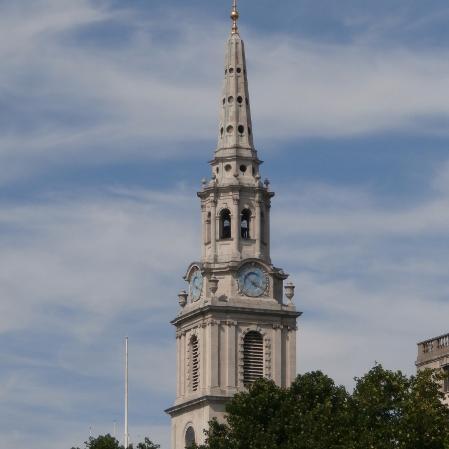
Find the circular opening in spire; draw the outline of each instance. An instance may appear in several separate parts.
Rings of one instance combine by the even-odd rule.
[[[225,167],[225,171],[228,172],[232,169],[232,166],[230,164],[226,164]]]
[[[228,99],[228,103],[231,103],[229,104],[233,103],[234,99],[234,97],[233,96],[229,96]]]
[[[239,125],[238,128],[239,133],[242,134],[244,133],[244,127],[243,125]]]
[[[225,76],[227,73],[227,69],[225,69]]]
[[[231,66],[231,68],[229,68],[229,72],[231,75],[234,71],[234,70]]]
[[[225,128],[221,127],[220,132],[221,136],[223,136],[224,129]]]
[[[237,101],[240,105],[243,101],[243,100],[242,96],[238,96],[237,99]]]
[[[245,101],[248,106],[249,104],[249,99],[247,98],[245,98]]]
[[[243,163],[240,167],[240,171],[243,173],[245,173],[247,169],[246,165],[243,165]]]
[[[237,73],[241,73],[241,71],[242,71],[240,67],[239,67],[236,69]]]
[[[222,102],[223,104],[224,105],[226,101],[226,98],[223,98]]]
[[[227,133],[232,133],[234,129],[232,125],[228,125],[226,129]]]

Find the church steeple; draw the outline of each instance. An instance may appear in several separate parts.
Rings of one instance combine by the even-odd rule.
[[[226,44],[223,89],[220,101],[220,118],[218,144],[210,163],[212,172],[209,180],[204,179],[200,193],[202,232],[200,260],[190,263],[184,278],[188,286],[178,294],[180,309],[172,324],[176,327],[177,349],[177,390],[175,404],[166,411],[172,416],[172,449],[183,449],[204,441],[203,430],[214,417],[223,423],[226,403],[235,393],[243,391],[258,378],[265,377],[284,387],[289,386],[296,375],[296,320],[299,315],[292,301],[294,290],[293,284],[283,285],[289,275],[271,263],[270,250],[270,214],[272,193],[268,181],[262,184],[259,169],[261,163],[254,148],[244,44],[240,36],[237,24],[239,16],[236,0],[233,0],[231,32]]]

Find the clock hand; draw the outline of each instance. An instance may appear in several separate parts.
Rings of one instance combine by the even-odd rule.
[[[250,283],[255,287],[259,287],[259,284],[256,282],[250,279]]]

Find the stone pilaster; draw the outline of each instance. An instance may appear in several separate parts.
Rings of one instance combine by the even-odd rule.
[[[240,259],[239,255],[240,253],[240,223],[239,200],[239,194],[237,193],[232,195],[232,222],[231,220],[232,228],[232,232],[231,234],[233,242],[232,255],[233,259]]]

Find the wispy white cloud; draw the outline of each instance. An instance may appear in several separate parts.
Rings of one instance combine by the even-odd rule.
[[[45,362],[37,355],[15,354],[4,349],[0,355],[8,367],[21,366],[3,373],[0,392],[4,404],[21,415],[25,401],[32,408],[45,404],[46,412],[41,415],[43,426],[47,426],[44,415],[63,411],[74,422],[81,433],[88,419],[99,420],[96,416],[79,417],[77,411],[95,401],[91,408],[104,407],[115,417],[119,408],[121,373],[120,340],[128,325],[139,330],[133,341],[132,358],[133,388],[157,399],[148,408],[163,420],[162,409],[170,404],[174,389],[174,341],[168,321],[176,311],[176,291],[184,284],[180,277],[177,288],[173,276],[182,274],[185,267],[199,252],[199,207],[192,193],[181,190],[169,192],[117,188],[100,193],[86,192],[70,195],[51,195],[37,203],[1,206],[0,229],[4,230],[0,239],[1,333],[7,339],[19,332],[43,334],[51,329],[53,357]],[[427,199],[398,211],[379,206],[378,199],[369,191],[351,192],[328,184],[296,191],[296,202],[284,220],[284,214],[273,214],[273,261],[289,271],[297,287],[297,307],[305,312],[299,323],[298,349],[299,371],[323,369],[338,381],[350,385],[353,375],[360,375],[377,360],[392,368],[412,372],[417,340],[446,331],[448,284],[447,252],[441,243],[449,240],[449,231],[440,226],[410,226],[411,217],[420,217],[437,201],[446,201],[447,195],[442,188],[433,190]],[[80,395],[78,389],[51,385],[43,378],[29,373],[62,371],[73,378],[89,379],[85,395]],[[289,210],[291,185],[275,197],[276,209]],[[378,214],[387,223],[394,223],[394,230],[371,223]],[[428,183],[444,178],[447,167],[443,164]],[[155,433],[150,435],[159,442],[168,436]],[[323,218],[321,210],[328,203],[333,205]],[[61,347],[57,342],[58,336],[67,340]],[[6,438],[16,438],[12,429]]]
[[[181,22],[175,15],[160,16],[157,21],[140,17],[131,10],[114,10],[106,3],[41,0],[36,8],[27,9],[21,2],[15,7],[2,6],[2,42],[0,50],[4,68],[0,77],[6,125],[0,141],[0,181],[6,182],[19,176],[70,162],[83,165],[104,161],[152,159],[183,154],[190,141],[209,140],[212,146],[217,126],[219,88],[221,83],[222,49],[226,31],[223,26],[202,20],[201,27],[195,25],[195,18]],[[449,115],[448,103],[440,92],[448,91],[449,67],[447,51],[443,48],[404,48],[399,45],[379,46],[362,38],[346,44],[326,45],[310,41],[298,41],[286,35],[266,37],[241,30],[247,42],[252,97],[256,136],[271,139],[344,136],[398,130],[422,133],[438,133],[447,132],[438,123]],[[76,39],[76,31],[100,24],[114,30],[125,16],[130,31],[119,45],[109,46],[92,36],[89,41]],[[160,38],[161,30],[172,30],[171,40]]]
[[[102,319],[109,319],[126,308],[140,308],[160,310],[170,306],[162,297],[166,292],[162,278],[172,273],[175,266],[182,272],[183,267],[181,255],[194,250],[195,234],[194,217],[187,213],[192,200],[184,195],[147,194],[144,201],[137,196],[133,198],[130,192],[125,196],[105,196],[89,198],[53,198],[51,203],[4,206],[0,212],[0,228],[13,229],[13,233],[5,232],[0,238],[0,280],[2,301],[1,305],[0,332],[26,328],[32,323],[46,322],[48,318],[45,306],[62,304],[82,311],[83,319],[72,331],[81,333],[92,324],[86,317],[92,317],[94,329],[99,330]],[[147,299],[148,289],[153,293]]]
[[[162,409],[170,405],[175,387],[175,350],[169,322],[177,310],[177,290],[185,285],[181,277],[188,260],[198,255],[199,247],[195,216],[191,214],[194,197],[181,190],[174,192],[157,192],[123,189],[114,189],[100,193],[90,192],[68,195],[51,195],[34,203],[1,205],[0,213],[0,332],[3,341],[22,341],[18,353],[15,346],[3,345],[0,354],[3,368],[0,373],[1,414],[20,418],[4,424],[5,439],[21,445],[36,438],[36,431],[24,422],[39,423],[41,429],[50,425],[53,448],[62,441],[67,447],[88,436],[88,424],[94,424],[97,432],[110,431],[113,419],[121,418],[122,368],[121,340],[125,333],[132,336],[130,368],[132,380],[131,392],[145,392],[149,402],[149,413],[157,417],[146,430],[142,427],[139,432],[167,444],[168,428],[157,424],[167,422]],[[144,412],[138,408],[148,402],[143,398],[131,405],[130,413],[140,416]],[[132,428],[134,437],[142,420],[137,418]],[[36,447],[48,447],[48,441],[36,442]],[[109,425],[103,422],[103,414],[111,417]],[[177,287],[173,272],[178,273]],[[39,420],[34,419],[38,410]]]
[[[329,189],[325,185],[313,184],[306,186],[296,186],[297,189],[303,189],[302,195],[297,195],[296,189],[283,192],[279,200],[282,204],[283,213],[273,217],[277,224],[282,228],[284,233],[331,234],[345,236],[399,236],[425,235],[429,233],[447,235],[449,222],[448,167],[447,163],[439,167],[430,183],[430,187],[434,190],[433,194],[420,202],[397,204],[387,207],[382,203],[378,203],[374,197],[361,189],[356,190],[344,187]],[[303,214],[297,214],[298,208],[303,209]]]
[[[149,397],[144,407],[156,417],[152,427],[135,425],[133,435],[148,435],[168,446],[168,429],[161,410],[170,404],[174,387],[174,340],[168,321],[176,311],[176,296],[186,264],[199,255],[199,206],[191,190],[154,191],[130,189],[125,186],[100,192],[86,191],[35,198],[30,202],[0,203],[0,333],[2,340],[22,343],[1,346],[0,415],[13,417],[0,425],[7,447],[69,447],[87,435],[93,420],[94,432],[111,432],[121,393],[121,338],[126,331],[133,333],[132,354],[133,388]],[[202,139],[212,142],[216,127],[225,27],[203,20],[199,28],[194,17],[181,22],[173,15],[155,18],[140,17],[129,8],[116,10],[106,1],[38,0],[31,5],[21,1],[0,4],[0,184],[64,166],[169,158],[197,151],[191,143]],[[446,331],[448,284],[447,250],[449,213],[449,162],[440,166],[429,181],[430,193],[425,199],[388,207],[372,191],[314,183],[302,188],[291,184],[280,189],[273,208],[273,261],[288,270],[297,284],[297,304],[305,313],[301,319],[298,349],[300,371],[321,368],[346,385],[376,360],[412,372],[416,340]],[[365,35],[346,44],[325,45],[312,41],[299,41],[283,34],[267,36],[246,32],[242,23],[242,36],[246,39],[256,137],[275,140],[315,136],[334,137],[400,130],[412,133],[447,133],[436,124],[447,119],[449,106],[442,92],[448,92],[449,67],[446,49],[404,48],[397,44],[379,46]],[[112,47],[97,37],[96,25],[113,30],[125,17],[128,30],[121,43]],[[50,374],[81,382],[56,386]],[[42,428],[53,442],[35,440]],[[81,31],[91,30],[88,39]]]
[[[279,192],[278,207],[285,212],[273,216],[274,254],[276,260],[292,271],[291,277],[297,284],[297,306],[306,313],[300,320],[300,331],[298,345],[299,368],[301,372],[319,368],[331,374],[338,381],[350,386],[353,376],[362,374],[376,361],[384,363],[387,367],[413,373],[417,342],[448,331],[446,317],[449,312],[449,270],[447,263],[449,238],[448,197],[443,180],[447,175],[447,167],[444,163],[433,175],[428,183],[444,187],[435,189],[427,199],[394,209],[379,205],[375,197],[368,191],[355,193],[330,186],[308,187],[297,193],[295,201],[287,192]],[[276,230],[283,230],[277,237]]]

